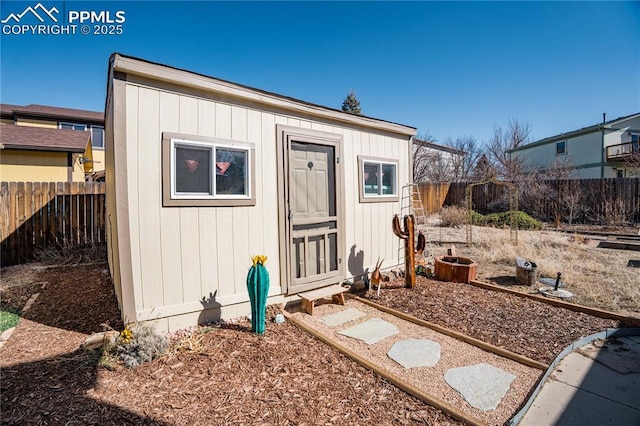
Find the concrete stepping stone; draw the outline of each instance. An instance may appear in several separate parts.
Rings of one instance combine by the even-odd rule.
[[[392,335],[398,334],[398,330],[394,325],[379,318],[373,318],[362,323],[339,332],[339,334],[361,340],[370,345],[378,342]]]
[[[451,387],[460,392],[467,402],[473,407],[485,411],[495,410],[510,387],[511,382],[517,377],[497,367],[484,363],[474,365],[451,369],[446,372],[444,377],[446,381]]]
[[[363,312],[357,310],[357,309],[350,308],[324,317],[319,320],[329,327],[336,327],[346,323],[357,319],[365,315]]]
[[[387,353],[388,356],[396,362],[406,368],[429,367],[436,365],[440,358],[440,344],[431,340],[421,339],[407,339],[395,343]]]

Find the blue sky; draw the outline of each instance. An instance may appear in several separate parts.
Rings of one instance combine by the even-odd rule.
[[[122,35],[58,35],[2,34],[0,48],[0,102],[15,104],[42,104],[93,110],[103,110],[108,56],[114,51],[220,78],[338,109],[350,89],[355,89],[365,115],[410,125],[443,141],[450,137],[472,135],[482,142],[490,138],[495,125],[505,125],[511,117],[531,123],[533,140],[597,123],[606,111],[608,119],[640,112],[640,2],[280,2],[124,2],[40,1],[47,8],[56,7],[65,18],[70,11],[125,11]],[[1,1],[1,20],[39,2]],[[33,17],[25,16],[21,23],[37,23]]]

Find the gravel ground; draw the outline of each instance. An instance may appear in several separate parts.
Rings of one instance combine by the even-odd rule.
[[[566,346],[579,339],[608,328],[619,327],[618,321],[604,319],[554,306],[515,295],[484,289],[467,284],[443,282],[419,276],[417,280],[417,287],[412,290],[405,289],[402,279],[383,285],[379,299],[373,294],[362,294],[378,303],[412,315],[416,317],[442,326],[544,363],[549,364]]]
[[[421,390],[427,394],[454,407],[470,416],[486,424],[501,425],[508,421],[521,407],[543,373],[542,371],[521,364],[421,326],[414,324],[378,310],[355,300],[349,300],[346,305],[367,315],[337,327],[329,327],[321,322],[321,318],[343,310],[343,306],[332,304],[323,304],[315,308],[313,317],[301,311],[294,314],[296,318],[340,345],[354,352]],[[472,365],[486,363],[506,371],[516,376],[504,398],[495,410],[484,411],[471,407],[459,393],[446,383],[444,376],[448,369]],[[394,343],[407,339],[426,339],[440,343],[440,359],[435,366],[406,369],[388,357],[387,353]],[[338,334],[342,330],[364,322],[372,318],[379,318],[396,326],[400,333],[370,345],[358,340]]]

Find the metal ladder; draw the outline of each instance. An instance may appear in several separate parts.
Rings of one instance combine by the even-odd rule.
[[[426,231],[427,219],[424,207],[422,202],[421,195],[418,184],[413,183],[411,184],[407,184],[402,187],[401,204],[401,213],[400,217],[404,217],[406,215],[413,214],[415,218],[415,235],[418,236],[418,231],[422,231],[426,240],[425,252],[423,254],[426,260],[433,257],[433,250],[431,238]]]
[[[423,230],[427,223],[427,220],[424,207],[422,202],[418,184],[407,184],[402,187],[401,210],[400,216],[403,217],[406,215],[413,214],[415,218],[416,231],[419,230]]]

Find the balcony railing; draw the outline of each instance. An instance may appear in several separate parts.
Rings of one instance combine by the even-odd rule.
[[[624,161],[630,159],[630,157],[640,155],[640,142],[630,142],[609,146],[607,147],[606,151],[607,157],[607,161],[615,162],[616,161]]]

